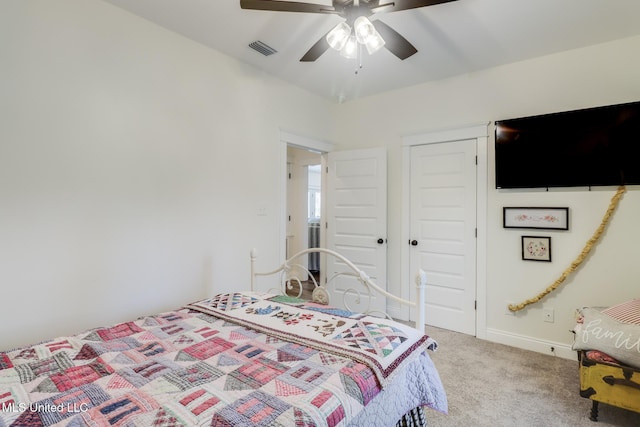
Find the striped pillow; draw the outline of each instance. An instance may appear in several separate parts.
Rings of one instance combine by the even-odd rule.
[[[607,308],[601,312],[623,323],[640,325],[640,299],[635,299]]]

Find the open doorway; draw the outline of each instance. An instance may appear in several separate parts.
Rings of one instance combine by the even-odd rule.
[[[308,204],[307,215],[308,237],[307,248],[316,248],[321,247],[321,242],[320,233],[322,198],[321,171],[321,164],[313,164],[307,166],[307,196]],[[319,280],[320,268],[320,254],[316,252],[309,255],[308,260],[308,266],[309,270],[314,276],[316,280]]]
[[[301,250],[322,245],[321,225],[322,215],[322,193],[321,154],[316,152],[291,146],[287,146],[287,153],[286,240],[286,258]],[[312,254],[299,261],[314,275],[315,279],[319,281],[321,270],[321,263],[318,254]],[[302,280],[310,280],[306,271],[296,272]]]

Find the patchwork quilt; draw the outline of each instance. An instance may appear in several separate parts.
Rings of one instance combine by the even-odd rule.
[[[436,343],[417,331],[392,321],[368,317],[287,297],[252,293],[231,293],[194,303],[181,309],[79,334],[0,354],[0,426],[168,426],[319,426],[382,425],[366,416],[372,406],[379,413],[391,412],[396,419],[416,406],[430,406],[446,412],[446,398],[436,371],[424,350]],[[412,390],[410,395],[402,396],[402,389]],[[421,384],[407,384],[415,377]]]

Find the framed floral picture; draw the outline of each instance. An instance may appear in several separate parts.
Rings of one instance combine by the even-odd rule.
[[[525,260],[551,262],[551,237],[533,236],[522,236],[522,259]]]
[[[503,207],[503,228],[510,228],[545,229],[565,230],[569,229],[569,207]]]

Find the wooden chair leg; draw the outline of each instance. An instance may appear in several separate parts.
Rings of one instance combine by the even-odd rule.
[[[598,421],[598,404],[599,402],[595,400],[592,400],[592,406],[590,414],[590,420],[596,422]]]

